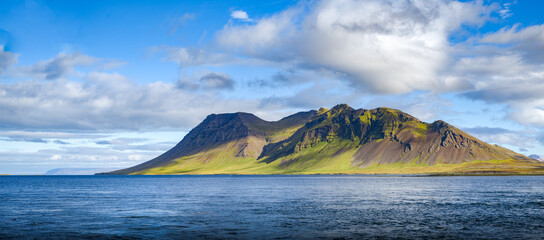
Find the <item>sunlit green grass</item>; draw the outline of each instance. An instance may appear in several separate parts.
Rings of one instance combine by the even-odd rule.
[[[261,159],[234,157],[236,152],[235,143],[226,144],[213,150],[181,158],[167,165],[138,172],[133,174],[158,175],[195,174],[239,174],[243,175],[252,174],[487,174],[544,174],[544,164],[518,161],[512,159],[508,160],[497,160],[465,162],[460,164],[449,164],[439,163],[431,166],[425,163],[418,163],[418,158],[407,163],[375,164],[362,168],[353,167],[351,160],[357,149],[349,148],[353,143],[349,141],[334,141],[329,143],[323,142],[311,147],[302,149],[296,153],[275,160],[270,163],[266,163],[266,158]]]

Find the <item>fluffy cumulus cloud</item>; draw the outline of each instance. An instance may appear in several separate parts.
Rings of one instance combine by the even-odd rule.
[[[449,75],[446,68],[452,60],[449,53],[452,49],[448,39],[451,33],[466,25],[477,25],[482,23],[487,16],[488,8],[479,2],[429,1],[321,1],[314,5],[292,8],[268,17],[260,19],[249,25],[227,25],[217,36],[218,43],[222,46],[256,58],[263,58],[270,61],[288,61],[299,66],[314,68],[325,68],[343,73],[356,87],[382,93],[404,93],[416,90],[456,90],[470,88],[471,84],[465,80]]]
[[[347,80],[353,88],[360,92],[380,94],[391,94],[408,93],[421,90],[438,93],[446,91],[453,91],[471,99],[506,105],[509,110],[508,118],[528,126],[544,126],[544,34],[544,25],[531,25],[523,28],[517,25],[504,28],[498,31],[451,42],[451,38],[470,28],[478,28],[491,20],[493,12],[505,19],[511,15],[510,4],[495,4],[487,5],[482,1],[358,1],[354,0],[336,1],[323,0],[297,6],[248,23],[237,24],[230,22],[216,34],[216,42],[224,55],[251,58],[290,68],[335,72],[337,79]]]
[[[421,91],[435,93],[454,92],[471,99],[507,105],[509,119],[528,126],[544,126],[544,64],[544,25],[535,25],[522,28],[518,25],[506,27],[498,31],[455,41],[450,40],[469,29],[477,29],[492,20],[492,15],[508,18],[512,13],[509,4],[487,4],[482,1],[471,1],[465,2],[444,0],[426,1],[380,1],[376,0],[362,1],[353,0],[335,1],[322,0],[314,2],[303,2],[296,6],[248,22],[230,21],[219,31],[215,33],[215,41],[207,48],[159,47],[153,48],[165,54],[164,60],[176,62],[183,68],[205,65],[210,66],[241,64],[269,65],[278,69],[279,74],[266,79],[256,79],[248,83],[248,87],[275,87],[309,82],[283,73],[293,70],[299,71],[313,71],[316,78],[310,82],[322,84],[324,79],[347,81],[352,89],[359,93],[372,94],[408,94]],[[276,105],[283,102],[283,106],[309,106],[301,96],[266,96],[260,105]],[[207,82],[194,80],[182,80],[179,85],[187,89],[203,88]],[[237,19],[249,19],[245,11],[233,11],[231,17]],[[340,97],[344,102],[350,101],[351,93]],[[312,89],[297,89],[302,95]],[[327,76],[318,76],[326,71]],[[420,105],[417,109],[428,109]]]

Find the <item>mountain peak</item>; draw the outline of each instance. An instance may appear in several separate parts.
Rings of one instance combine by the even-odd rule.
[[[332,111],[336,111],[340,110],[349,109],[353,110],[353,108],[349,106],[350,105],[343,103],[345,104],[339,104],[335,106],[332,108],[331,109]]]

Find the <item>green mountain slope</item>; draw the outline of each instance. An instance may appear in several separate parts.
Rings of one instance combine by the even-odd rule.
[[[345,104],[340,104],[329,110],[323,108],[318,111],[301,112],[274,122],[267,122],[249,113],[217,114],[209,115],[204,121],[187,134],[183,140],[170,150],[156,158],[136,166],[105,174],[332,174],[337,173],[356,174],[423,174],[428,173],[529,174],[544,173],[544,165],[540,162],[496,145],[487,144],[444,122],[425,123],[410,115],[401,111],[387,108],[380,108],[369,110],[352,108]]]

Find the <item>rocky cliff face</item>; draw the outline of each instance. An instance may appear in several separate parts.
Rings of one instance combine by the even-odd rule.
[[[215,152],[233,152],[233,158],[252,158],[256,162],[287,169],[292,166],[303,164],[305,151],[320,146],[320,154],[333,158],[346,152],[354,151],[348,167],[360,169],[373,165],[397,163],[411,163],[431,165],[440,164],[457,164],[465,162],[509,159],[517,161],[534,162],[534,160],[501,147],[485,143],[442,121],[436,121],[430,124],[423,122],[408,114],[395,109],[381,108],[368,110],[362,109],[354,109],[345,104],[340,104],[329,110],[323,109],[295,114],[275,122],[267,122],[249,113],[217,114],[209,115],[204,121],[188,133],[183,140],[170,150],[157,158],[128,169],[112,172],[114,174],[126,174],[167,165],[182,157],[191,156],[213,149],[220,149]],[[226,156],[217,154],[208,156],[201,163]],[[274,165],[277,160],[282,163]]]

